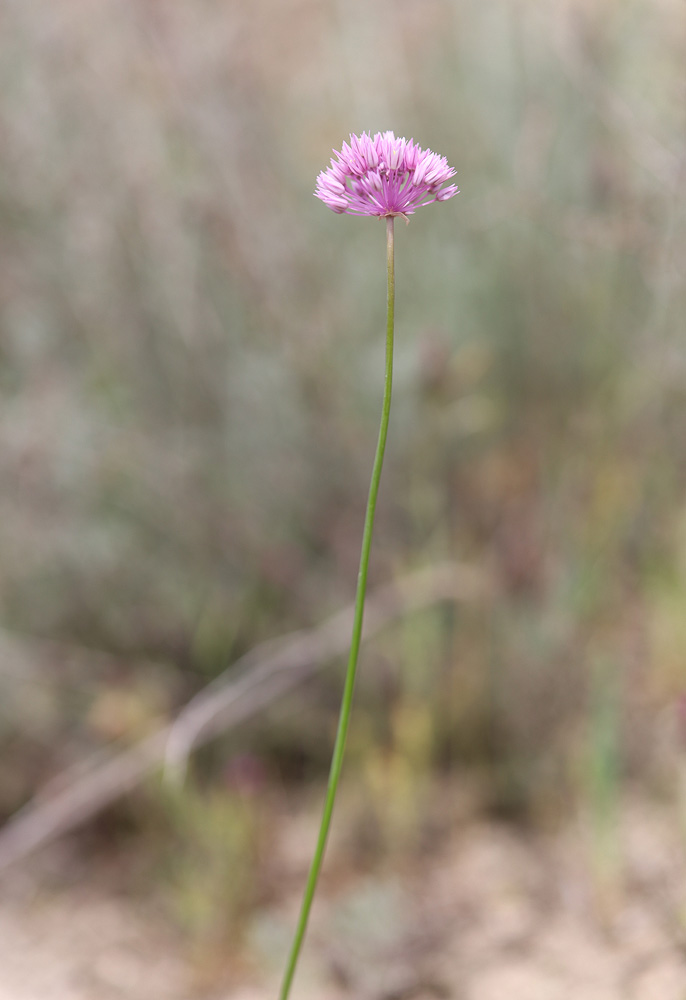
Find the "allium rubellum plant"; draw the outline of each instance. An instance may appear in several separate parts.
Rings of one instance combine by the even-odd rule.
[[[418,208],[436,201],[445,201],[459,192],[455,184],[444,186],[456,174],[445,158],[429,150],[423,150],[410,139],[396,138],[392,131],[371,135],[364,133],[350,136],[350,143],[344,143],[340,152],[335,151],[330,166],[318,175],[315,195],[335,212],[380,217],[409,216]]]
[[[389,422],[393,363],[395,283],[394,272],[394,220],[396,216],[408,217],[419,207],[435,201],[445,201],[458,193],[457,186],[447,183],[456,174],[444,157],[416,146],[412,139],[397,138],[390,132],[352,136],[318,178],[315,193],[333,212],[385,218],[387,241],[387,314],[385,375],[381,422],[366,511],[349,657],[343,696],[321,824],[297,926],[281,988],[280,1000],[288,1000],[324,856],[342,765],[350,718],[362,628],[368,569],[375,512]]]

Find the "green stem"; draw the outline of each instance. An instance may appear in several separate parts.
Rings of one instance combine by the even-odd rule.
[[[350,718],[361,638],[369,561],[376,505],[388,430],[391,400],[394,333],[395,278],[394,273],[394,217],[388,216],[387,221],[387,320],[385,378],[381,422],[366,511],[356,597],[351,645],[343,695],[326,796],[318,838],[307,881],[299,918],[279,997],[284,1000],[288,998],[306,931],[311,908],[324,856],[343,760]]]

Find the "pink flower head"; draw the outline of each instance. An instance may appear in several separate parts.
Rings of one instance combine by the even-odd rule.
[[[331,160],[331,166],[318,175],[315,193],[333,212],[379,217],[412,215],[417,208],[435,201],[445,201],[459,192],[456,185],[443,186],[456,174],[445,158],[429,150],[422,150],[412,139],[396,138],[393,132],[375,133],[373,138],[368,134],[350,135],[350,144],[344,143],[340,152],[334,151],[336,158]]]

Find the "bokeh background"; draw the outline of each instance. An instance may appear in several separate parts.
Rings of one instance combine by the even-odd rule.
[[[627,786],[675,801],[686,710],[686,217],[686,10],[680,0],[251,0],[4,0],[0,14],[0,812],[4,818],[106,749],[131,747],[177,715],[190,698],[261,641],[317,624],[351,602],[382,388],[385,283],[383,227],[373,220],[337,217],[311,196],[316,175],[351,131],[392,129],[449,158],[462,194],[397,226],[397,361],[392,423],[372,561],[373,588],[449,561],[484,578],[480,593],[405,616],[365,645],[340,811],[336,872],[411,864],[454,828],[456,803],[467,786],[483,811],[541,830],[583,811],[604,839]],[[336,722],[343,664],[336,659],[319,675],[191,757],[185,790],[166,787],[155,774],[72,836],[60,878],[88,878],[114,866],[118,885],[151,896],[192,942],[235,942],[258,910],[277,905],[285,886],[278,845],[288,823],[315,822]]]

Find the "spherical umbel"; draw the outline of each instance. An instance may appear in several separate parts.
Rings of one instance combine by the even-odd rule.
[[[375,133],[373,138],[368,134],[350,135],[350,143],[344,143],[340,152],[335,151],[330,166],[318,175],[315,193],[333,212],[376,217],[409,216],[418,208],[436,201],[445,201],[459,192],[456,185],[447,183],[456,174],[445,158],[429,150],[422,150],[412,139],[396,138],[393,132]]]

